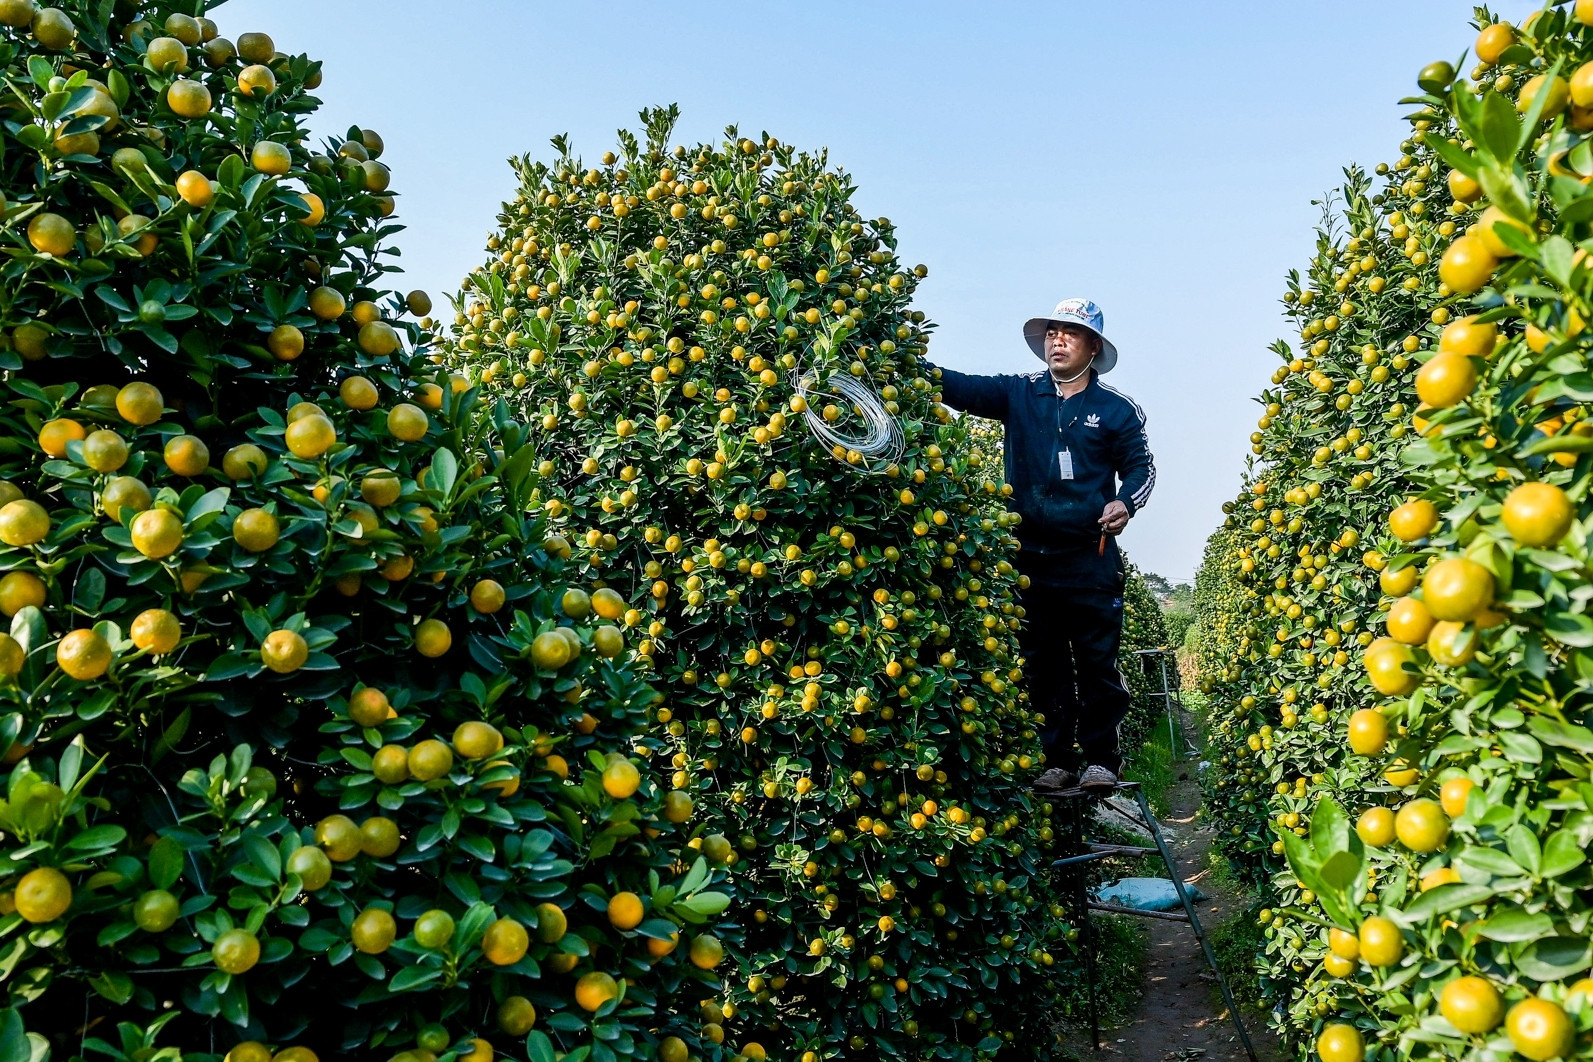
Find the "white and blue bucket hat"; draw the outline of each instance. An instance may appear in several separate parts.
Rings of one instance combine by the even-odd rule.
[[[1023,334],[1031,350],[1044,362],[1045,358],[1044,344],[1047,327],[1054,323],[1073,324],[1089,330],[1101,340],[1101,348],[1092,365],[1099,374],[1109,372],[1116,364],[1118,356],[1116,346],[1104,336],[1104,316],[1100,308],[1091,300],[1080,298],[1068,298],[1058,303],[1050,315],[1028,319],[1023,328]]]

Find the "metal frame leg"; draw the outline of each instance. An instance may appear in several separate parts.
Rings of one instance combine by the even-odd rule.
[[[1238,1008],[1198,919],[1193,903],[1189,896],[1177,867],[1161,833],[1158,822],[1151,812],[1143,789],[1135,785],[1134,789],[1138,804],[1145,823],[1152,835],[1186,912],[1191,926],[1201,946],[1206,960],[1216,977],[1233,1024],[1251,1062],[1259,1062]]]
[[[1092,1050],[1100,1051],[1101,1045],[1097,976],[1094,951],[1094,935],[1089,910],[1086,863],[1090,860],[1077,858],[1088,853],[1088,846],[1084,839],[1084,800],[1079,797],[1066,800],[1070,810],[1070,846],[1076,855],[1067,860],[1065,872],[1071,875],[1073,899],[1076,911],[1081,923],[1081,939],[1084,952],[1088,1011],[1090,1020]]]
[[[1177,723],[1172,695],[1169,687],[1167,669],[1167,657],[1165,653],[1158,653],[1157,658],[1159,666],[1164,704],[1169,730],[1169,750],[1176,760],[1182,758],[1180,740],[1180,728]]]
[[[1168,657],[1172,658],[1176,664],[1176,653],[1169,649],[1135,650],[1135,655],[1145,658],[1154,657],[1158,663],[1161,682],[1161,691],[1149,695],[1163,699],[1169,731],[1169,748],[1175,760],[1185,760],[1199,754],[1189,741],[1174,707],[1182,708],[1181,699],[1168,674]]]

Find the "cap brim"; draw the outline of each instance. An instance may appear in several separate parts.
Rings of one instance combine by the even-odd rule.
[[[1030,319],[1023,325],[1023,335],[1031,351],[1044,362],[1044,336],[1048,325],[1054,322],[1054,318],[1039,317]],[[1114,344],[1101,333],[1093,329],[1088,329],[1100,339],[1102,345],[1092,364],[1097,373],[1106,373],[1116,366],[1118,358],[1118,351]],[[1068,321],[1066,323],[1088,328],[1077,321]]]

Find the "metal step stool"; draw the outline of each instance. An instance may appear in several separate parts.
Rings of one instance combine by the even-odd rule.
[[[1101,1047],[1093,933],[1089,913],[1095,911],[1189,923],[1199,942],[1206,960],[1216,978],[1234,1026],[1251,1062],[1257,1062],[1257,1056],[1235,1001],[1218,965],[1176,864],[1140,785],[1135,782],[1120,782],[1113,792],[1132,792],[1137,800],[1142,824],[1154,839],[1156,848],[1088,842],[1085,838],[1086,809],[1098,793],[1079,789],[1036,791],[1037,796],[1059,803],[1066,811],[1068,833],[1066,844],[1071,854],[1052,862],[1052,868],[1064,868],[1071,879],[1070,893],[1082,924],[1092,1046],[1097,1052]],[[1183,904],[1184,913],[1147,911],[1091,900],[1088,895],[1085,868],[1088,863],[1113,856],[1159,854]]]

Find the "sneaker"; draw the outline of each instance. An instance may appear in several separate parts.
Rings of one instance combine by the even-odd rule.
[[[1114,790],[1118,784],[1119,780],[1115,773],[1099,765],[1089,765],[1078,782],[1079,787],[1088,790]]]
[[[1077,788],[1080,782],[1079,774],[1062,768],[1050,768],[1032,783],[1031,789],[1038,790],[1067,790]]]

